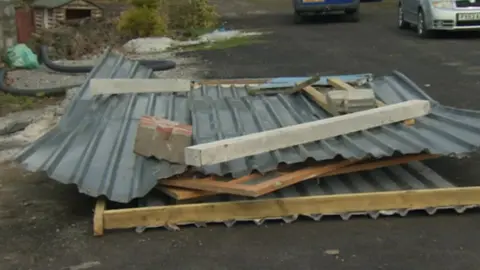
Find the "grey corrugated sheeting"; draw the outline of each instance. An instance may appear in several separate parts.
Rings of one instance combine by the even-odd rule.
[[[91,96],[87,81],[78,92],[58,126],[23,151],[17,158],[30,171],[46,171],[51,178],[63,183],[73,183],[77,185],[80,191],[91,196],[105,195],[112,200],[122,202],[127,202],[134,198],[143,196],[149,192],[157,181],[154,172],[160,172],[167,177],[184,172],[186,166],[178,165],[173,165],[168,162],[148,159],[133,154],[133,143],[138,120],[143,114],[156,115],[180,122],[189,122],[190,115],[185,97],[181,98],[175,98],[171,95],[162,96],[150,94],[104,96]],[[90,74],[88,78],[147,78],[151,76],[152,70],[139,65],[138,62],[129,60],[124,57],[109,52]]]
[[[307,144],[291,147],[201,168],[204,173],[221,175],[232,173],[234,177],[240,177],[254,170],[265,172],[273,170],[281,163],[293,164],[312,158],[318,161],[332,159],[338,156],[360,159],[371,156],[378,158],[392,155],[396,152],[404,154],[427,152],[434,154],[461,156],[477,149],[480,145],[480,112],[456,109],[443,106],[434,101],[406,77],[396,71],[390,76],[374,78],[371,85],[380,99],[387,103],[396,103],[413,99],[431,99],[433,109],[431,114],[417,119],[415,125],[408,127],[402,123],[397,123]],[[193,92],[192,105],[192,117],[195,144],[205,143],[262,131],[328,118],[328,114],[305,95],[248,96],[245,88],[223,88],[219,86],[204,86],[202,91]]]
[[[201,200],[201,202],[228,202],[246,200],[257,200],[287,198],[307,196],[332,195],[374,192],[445,188],[455,187],[455,185],[443,178],[428,167],[419,162],[412,162],[408,164],[388,167],[375,170],[329,177],[321,179],[305,181],[294,186],[287,187],[269,194],[256,198],[223,195]],[[382,215],[389,215],[398,214],[402,216],[407,215],[409,211],[418,210],[424,210],[431,215],[440,209],[452,209],[462,214],[466,209],[472,208],[478,206],[453,205],[449,207],[418,209],[378,209],[378,211],[348,213],[348,212],[335,214],[345,220],[348,220],[351,216],[358,215],[368,216],[372,218],[376,218]],[[150,206],[165,206],[170,205],[170,200],[165,194],[159,194],[154,192],[139,200],[139,207]],[[258,225],[262,224],[265,220],[281,220],[288,223],[295,221],[300,215],[280,217],[270,217],[265,219],[245,220],[240,220],[233,217],[229,220],[211,222],[214,223],[223,223],[228,226],[232,226],[235,222],[242,221],[253,221]],[[323,217],[322,213],[310,213],[307,217],[317,221]],[[166,229],[178,229],[177,225],[188,225],[192,223],[184,224],[172,224]],[[137,231],[142,232],[146,227],[137,227]],[[205,226],[205,223],[197,224],[193,224],[199,226]]]
[[[92,196],[105,195],[112,201],[127,202],[134,198],[142,197],[155,186],[158,178],[165,178],[185,172],[186,167],[136,156],[133,152],[134,137],[139,118],[143,115],[153,115],[184,123],[194,123],[194,141],[201,143],[324,118],[328,115],[304,95],[248,96],[244,87],[203,86],[201,90],[195,90],[190,98],[176,94],[133,94],[106,96],[92,96],[86,82],[81,88],[58,127],[24,150],[16,159],[32,171],[46,171],[51,178],[63,183],[75,183],[80,191]],[[453,109],[441,106],[434,102],[433,114],[420,118],[412,128],[397,124],[322,141],[280,150],[199,169],[204,172],[222,175],[231,173],[236,177],[244,175],[255,169],[264,172],[275,169],[280,162],[295,163],[310,158],[321,160],[331,159],[337,156],[353,158],[390,156],[394,152],[417,153],[423,150],[436,154],[459,155],[475,150],[480,144],[480,112]],[[121,56],[108,52],[103,59],[90,74],[89,78],[149,78],[152,74],[151,70]],[[396,102],[413,98],[428,98],[422,91],[399,73],[390,76],[377,78],[371,82],[377,94],[386,102]]]

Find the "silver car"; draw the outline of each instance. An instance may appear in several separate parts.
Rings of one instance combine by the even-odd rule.
[[[432,31],[439,30],[453,31],[460,30],[480,30],[480,0],[400,0],[398,7],[398,27],[402,29],[410,28],[410,26],[415,26],[417,30],[417,34],[422,37],[429,37]]]

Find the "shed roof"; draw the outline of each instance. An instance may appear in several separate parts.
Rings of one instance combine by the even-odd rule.
[[[37,0],[32,3],[32,7],[43,8],[55,8],[63,6],[68,4],[75,0]],[[83,0],[81,0],[93,6],[100,8],[99,6],[89,1]]]

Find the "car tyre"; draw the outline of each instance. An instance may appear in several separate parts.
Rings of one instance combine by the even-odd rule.
[[[410,24],[404,20],[404,15],[401,2],[400,4],[399,2],[398,9],[398,27],[401,29],[406,29],[410,28]]]
[[[432,31],[427,29],[425,19],[424,13],[422,9],[419,9],[417,16],[417,35],[423,38],[427,38],[431,37],[431,35]]]
[[[345,10],[345,15],[346,13],[349,22],[359,22],[360,20],[360,13],[359,8],[355,9],[351,9]]]
[[[294,12],[294,23],[297,24],[302,24],[304,21],[304,17],[298,12]]]

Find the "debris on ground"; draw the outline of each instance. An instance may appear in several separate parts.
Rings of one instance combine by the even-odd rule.
[[[46,171],[51,178],[65,184],[74,182],[80,191],[94,197],[99,197],[94,216],[94,231],[97,236],[103,234],[104,229],[164,227],[177,230],[180,225],[193,224],[200,226],[216,221],[230,226],[239,221],[252,221],[259,225],[270,219],[279,219],[289,223],[303,215],[319,221],[323,216],[338,215],[345,219],[358,214],[376,218],[389,210],[404,216],[411,210],[423,209],[432,214],[438,209],[449,208],[461,212],[480,204],[480,187],[458,187],[418,161],[446,156],[460,158],[480,148],[480,111],[468,111],[444,106],[433,100],[404,75],[395,71],[391,75],[376,77],[370,74],[254,79],[207,80],[190,79],[191,83],[182,84],[186,91],[166,91],[169,81],[155,80],[153,84],[159,84],[157,93],[149,82],[147,92],[107,90],[101,97],[95,96],[88,84],[84,84],[72,100],[60,122],[39,140],[31,144],[18,155],[16,160],[32,171]],[[150,81],[151,69],[114,52],[108,52],[88,80],[103,78],[104,74],[118,74],[117,79]],[[103,196],[112,201],[124,203],[137,199],[140,207],[126,211],[110,210]],[[336,100],[337,113],[333,114],[324,108],[330,92],[347,94]],[[359,109],[344,105],[357,97],[356,90],[360,93],[358,101],[369,103]],[[252,88],[274,90],[270,94],[251,93]],[[294,90],[286,93],[274,88]],[[113,66],[106,63],[122,63]]]
[[[324,253],[328,255],[339,255],[340,253],[341,252],[337,249],[328,249],[330,250],[325,250]]]
[[[139,38],[128,41],[123,47],[126,52],[135,53],[147,53],[162,52],[173,49],[196,45],[205,44],[210,44],[224,41],[236,38],[258,36],[264,34],[259,32],[248,32],[237,30],[229,30],[223,31],[215,30],[215,31],[201,35],[196,39],[184,41],[174,40],[170,38],[166,37],[157,37]]]
[[[146,38],[139,38],[130,40],[124,44],[123,49],[128,52],[133,53],[143,53],[162,52],[168,50],[176,42],[172,39],[167,37],[148,37]]]

